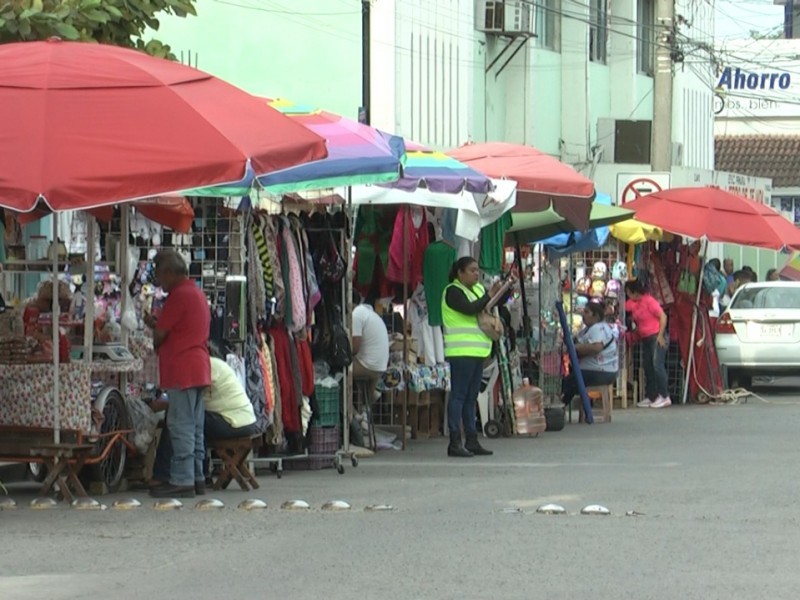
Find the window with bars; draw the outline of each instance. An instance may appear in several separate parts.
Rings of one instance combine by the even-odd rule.
[[[637,71],[652,77],[654,73],[655,63],[656,36],[655,0],[637,0]]]
[[[590,9],[589,40],[589,60],[593,62],[607,64],[608,42],[608,0],[591,0],[589,5]]]

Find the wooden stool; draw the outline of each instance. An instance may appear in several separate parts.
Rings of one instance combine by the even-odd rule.
[[[77,497],[88,497],[86,492],[78,477],[80,471],[94,449],[94,445],[86,444],[47,444],[30,449],[30,454],[34,457],[40,457],[45,465],[48,473],[39,492],[39,496],[47,496],[55,485],[66,501],[71,502]]]
[[[598,423],[607,422],[611,422],[612,418],[611,414],[612,412],[613,386],[611,384],[599,386],[591,386],[587,387],[587,394],[591,402],[597,400],[601,400],[601,409],[599,412],[593,411],[594,422]],[[585,415],[582,402],[579,411],[579,423],[585,422]]]
[[[258,439],[260,435],[251,437],[209,440],[208,445],[223,462],[223,467],[213,484],[213,489],[217,490],[226,489],[232,479],[236,479],[242,491],[249,491],[260,487],[258,482],[246,465],[247,456],[253,448],[254,440]]]

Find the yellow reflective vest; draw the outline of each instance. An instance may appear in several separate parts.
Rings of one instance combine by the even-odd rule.
[[[451,287],[456,287],[462,290],[469,301],[473,302],[484,295],[486,289],[479,283],[474,285],[472,291],[456,279],[445,288],[442,298],[442,308],[445,355],[447,358],[454,357],[464,357],[485,358],[490,355],[493,341],[479,328],[477,315],[466,315],[451,308],[446,301],[447,290]]]

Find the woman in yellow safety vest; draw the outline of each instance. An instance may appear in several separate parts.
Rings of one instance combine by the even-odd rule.
[[[442,305],[445,355],[450,365],[451,389],[448,405],[447,419],[450,437],[447,456],[462,457],[493,454],[479,444],[476,423],[477,396],[480,390],[484,361],[491,354],[492,341],[478,326],[478,316],[486,307],[490,299],[500,288],[500,283],[495,284],[488,295],[481,282],[478,264],[472,257],[463,257],[453,264],[449,278],[450,282],[443,292]],[[467,443],[462,446],[461,431],[462,422]]]

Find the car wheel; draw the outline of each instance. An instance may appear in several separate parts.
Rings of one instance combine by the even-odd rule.
[[[728,377],[729,383],[729,389],[733,389],[742,388],[750,390],[752,386],[752,376],[741,370],[735,370],[733,371],[729,371]]]

